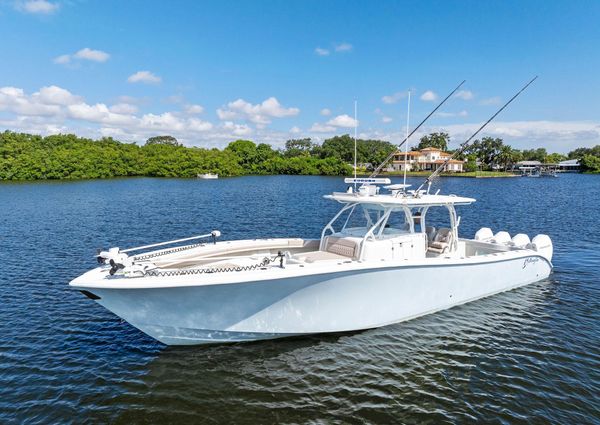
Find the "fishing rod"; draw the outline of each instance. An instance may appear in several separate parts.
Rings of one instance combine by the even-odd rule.
[[[430,185],[437,175],[439,175],[449,162],[464,151],[472,139],[484,128],[501,112],[515,99],[536,80],[539,76],[536,76],[532,79],[511,98],[494,114],[474,133],[464,142],[460,145],[458,149],[439,167],[430,175],[427,178],[419,187],[415,192],[415,196],[418,196],[420,190],[426,185]]]
[[[467,80],[463,80],[451,93],[447,96],[415,127],[411,133],[407,135],[403,141],[397,146],[397,149],[390,153],[386,159],[373,171],[369,178],[375,178],[383,168],[395,154],[396,151],[400,149],[407,141],[427,120],[448,100]]]

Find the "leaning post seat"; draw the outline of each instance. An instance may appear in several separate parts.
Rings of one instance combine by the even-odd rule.
[[[452,241],[452,234],[451,229],[447,228],[441,228],[436,232],[432,241],[428,245],[428,250],[437,253],[441,254],[449,250],[450,245]]]

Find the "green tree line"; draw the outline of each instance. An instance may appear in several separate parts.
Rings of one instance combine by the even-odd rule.
[[[0,134],[0,180],[76,179],[103,178],[126,176],[193,177],[201,173],[217,173],[222,176],[237,176],[247,174],[351,175],[355,141],[347,135],[334,137],[326,140],[321,144],[315,144],[309,139],[288,140],[284,149],[274,149],[268,144],[242,140],[233,141],[223,150],[182,146],[173,136],[159,136],[150,138],[143,146],[132,143],[123,143],[111,138],[95,140],[64,134],[43,137],[36,135],[6,131]],[[395,148],[391,143],[375,140],[358,140],[358,162],[379,163]]]
[[[234,176],[253,174],[351,175],[354,158],[354,141],[349,135],[335,136],[318,145],[308,138],[288,140],[281,150],[264,143],[257,144],[249,140],[232,141],[225,149],[192,147],[182,146],[173,136],[159,136],[150,138],[143,146],[133,143],[123,143],[111,138],[95,140],[64,134],[43,137],[36,135],[6,131],[0,134],[0,180],[79,179],[133,176],[174,177],[194,177],[198,174],[211,172],[224,176]],[[521,160],[535,160],[554,163],[564,159],[579,159],[585,171],[600,172],[600,145],[592,148],[577,148],[566,156],[556,153],[548,154],[545,149],[517,150],[503,143],[502,139],[486,137],[474,142],[459,158],[466,160],[466,170],[475,169],[477,160],[485,169],[500,165],[505,168]],[[378,166],[396,147],[387,141],[358,139],[357,144],[357,160],[359,164]],[[447,133],[433,133],[421,138],[416,150],[432,146],[448,151],[449,137]]]

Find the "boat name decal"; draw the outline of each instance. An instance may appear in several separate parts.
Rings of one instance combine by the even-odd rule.
[[[522,267],[523,269],[527,267],[528,264],[533,263],[537,263],[539,260],[539,258],[535,257],[529,257],[524,260],[523,267]]]

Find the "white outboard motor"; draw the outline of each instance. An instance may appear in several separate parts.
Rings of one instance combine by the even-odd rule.
[[[485,241],[489,240],[493,237],[493,233],[491,229],[486,227],[483,227],[477,231],[475,235],[474,240],[479,241]]]
[[[493,238],[493,242],[497,244],[507,244],[511,241],[511,237],[509,233],[505,231],[501,231],[497,233],[496,233]]]
[[[553,260],[552,259],[553,253],[553,245],[551,240],[549,236],[544,234],[539,234],[533,238],[530,245],[533,250],[537,252],[544,257],[549,261]]]
[[[520,248],[524,248],[528,246],[531,242],[529,236],[525,234],[521,233],[519,233],[512,238],[512,244],[516,247]]]

